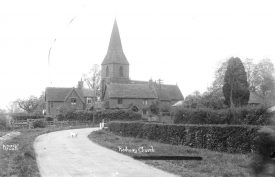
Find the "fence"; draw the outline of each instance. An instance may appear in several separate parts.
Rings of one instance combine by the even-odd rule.
[[[89,126],[93,125],[93,122],[91,121],[45,121],[45,119],[43,118],[41,119],[27,119],[27,121],[23,120],[18,120],[10,122],[11,128],[17,129],[18,128],[29,129],[33,128],[33,122],[38,120],[42,120],[46,122],[47,127],[60,127],[77,126],[84,125]]]

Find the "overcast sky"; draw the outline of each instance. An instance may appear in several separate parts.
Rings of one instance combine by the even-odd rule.
[[[10,0],[8,1],[0,1],[0,58],[1,62],[0,77],[1,84],[0,101],[0,108],[4,108],[17,98],[26,98],[31,95],[39,96],[46,86],[65,87],[75,87],[83,73],[87,73],[93,64],[100,64],[106,54],[114,20],[116,17],[120,33],[124,52],[130,64],[130,78],[136,80],[162,79],[167,84],[178,84],[184,96],[196,90],[204,92],[213,80],[214,72],[219,62],[233,56],[237,56],[242,59],[251,58],[257,61],[269,57],[275,64],[275,4],[271,1],[233,0],[227,1],[217,0],[167,1],[153,0],[139,0],[135,1],[125,0],[102,0],[98,1],[78,0]],[[48,64],[48,55],[51,47],[50,66]]]

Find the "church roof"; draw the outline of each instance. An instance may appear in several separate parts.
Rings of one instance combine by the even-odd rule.
[[[154,92],[149,86],[148,84],[124,84],[110,83],[112,84],[107,85],[107,93],[110,98],[138,98],[149,99],[153,99],[157,98],[157,97]]]
[[[183,96],[178,86],[176,85],[172,85],[160,84],[162,85],[156,84],[155,87],[157,94],[159,98],[159,100],[165,101],[174,100],[183,100]]]
[[[113,83],[107,85],[107,93],[110,98],[133,98],[154,99],[159,98],[159,100],[164,101],[179,100],[183,100],[183,96],[180,90],[177,85],[169,85],[161,84],[160,88],[158,84],[153,84],[151,88],[149,87],[149,83],[145,81],[143,81],[143,83],[139,82],[140,83],[121,84]]]
[[[86,97],[94,97],[94,92],[88,89],[82,88],[84,89],[73,88],[69,88],[51,87],[47,87],[45,93],[46,101],[54,101],[61,102],[65,101],[66,97],[74,90],[76,91],[80,98],[81,99],[85,98]]]
[[[116,64],[124,64],[129,65],[129,64],[123,51],[121,41],[119,32],[118,27],[116,19],[113,26],[113,27],[111,36],[107,53],[102,63],[102,65],[118,63]]]

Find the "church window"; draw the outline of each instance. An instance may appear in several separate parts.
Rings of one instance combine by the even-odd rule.
[[[106,75],[108,78],[109,74],[109,67],[107,65],[106,71]]]
[[[119,69],[120,77],[123,77],[123,67],[121,65]]]
[[[122,104],[122,98],[118,98],[118,104]]]

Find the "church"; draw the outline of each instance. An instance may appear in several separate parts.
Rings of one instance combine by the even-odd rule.
[[[110,40],[107,53],[101,65],[101,98],[103,102],[104,107],[112,109],[117,108],[128,108],[132,106],[139,110],[141,110],[149,106],[154,102],[158,102],[161,106],[167,106],[169,107],[173,104],[184,99],[182,93],[177,85],[171,85],[163,84],[160,82],[155,82],[151,80],[147,81],[139,81],[131,80],[129,76],[130,65],[123,51],[122,45],[118,27],[116,19],[114,22]]]
[[[100,108],[111,109],[119,109],[134,108],[138,111],[142,111],[145,115],[147,111],[143,108],[147,108],[154,102],[158,102],[161,107],[169,107],[179,101],[183,100],[183,96],[178,86],[176,85],[169,85],[155,82],[151,80],[147,81],[137,81],[129,79],[129,63],[123,51],[117,23],[115,19],[107,53],[101,65],[101,99],[102,103]],[[69,88],[51,87],[47,87],[45,91],[46,110],[46,114],[54,116],[58,114],[63,109],[89,110],[92,107],[97,107],[96,97],[94,91],[83,87],[83,81],[81,80],[76,88],[75,87]]]

